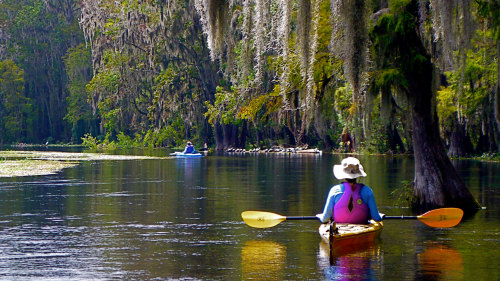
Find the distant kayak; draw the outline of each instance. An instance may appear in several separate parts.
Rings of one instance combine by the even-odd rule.
[[[193,153],[173,152],[175,153],[172,153],[169,155],[174,156],[180,158],[196,158],[203,157],[203,155],[202,154],[197,152]]]

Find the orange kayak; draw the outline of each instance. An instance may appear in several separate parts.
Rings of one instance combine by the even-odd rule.
[[[383,228],[383,223],[371,220],[369,224],[356,224],[336,223],[336,232],[335,230],[332,238],[333,242],[330,246],[332,252],[337,252],[354,251],[359,248],[361,249],[373,243],[375,239],[379,236]],[[319,233],[322,239],[326,244],[330,244],[330,227],[331,223],[321,224],[319,228]]]

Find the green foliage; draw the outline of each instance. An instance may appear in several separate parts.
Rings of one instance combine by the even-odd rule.
[[[113,150],[119,148],[146,147],[173,147],[181,145],[184,143],[183,137],[184,129],[184,122],[180,119],[178,119],[170,125],[157,131],[151,129],[144,133],[136,133],[133,138],[121,131],[117,133],[115,141],[110,133],[106,134],[105,139],[101,141],[89,134],[86,134],[82,139],[82,145],[91,150]]]
[[[87,84],[86,88],[87,92],[96,94],[101,93],[114,94],[117,90],[119,85],[120,77],[120,73],[116,70],[109,70],[103,71],[93,76],[92,80]]]
[[[495,40],[491,31],[485,30],[478,30],[472,41],[472,47],[467,53],[466,63],[459,69],[445,73],[447,78],[448,83],[447,87],[441,87],[437,94],[438,107],[437,108],[440,119],[441,130],[445,135],[449,135],[457,122],[467,122],[468,132],[472,138],[473,143],[476,144],[480,135],[484,133],[485,124],[492,122],[493,102],[493,96],[497,82],[497,62],[491,59],[496,52]]]
[[[415,17],[410,11],[410,6],[415,4],[411,1],[405,0],[399,1],[391,1],[390,10],[392,12],[383,14],[378,20],[370,32],[370,38],[372,42],[372,48],[373,52],[377,58],[378,69],[382,70],[393,69],[393,73],[398,75],[392,77],[403,84],[407,84],[401,77],[408,77],[409,74],[414,75],[430,75],[425,72],[427,63],[430,63],[428,58],[424,54],[421,48],[420,39],[413,33],[417,27]]]
[[[500,153],[496,152],[493,152],[489,153],[484,153],[477,159],[482,160],[491,161],[500,162]]]
[[[44,9],[44,3],[40,0],[34,0],[30,6],[29,2],[21,6],[15,15],[14,19],[14,23],[15,27],[19,29],[23,29],[33,25],[34,24],[40,25],[44,19],[43,18],[42,10]]]
[[[83,41],[82,33],[78,27],[78,17],[74,10],[77,0],[58,2],[51,0],[23,0],[17,1],[7,0],[0,3],[0,18],[2,32],[1,51],[3,58],[8,58],[14,61],[18,67],[24,70],[24,77],[26,88],[25,96],[30,99],[33,106],[31,117],[33,127],[28,128],[25,134],[25,142],[39,142],[51,138],[58,140],[66,140],[70,132],[68,124],[62,120],[66,114],[67,79],[63,64],[61,59],[69,48]]]
[[[258,96],[250,101],[248,105],[243,107],[239,112],[237,117],[242,119],[252,121],[265,122],[266,117],[276,112],[281,108],[282,104],[282,98],[280,94],[280,85],[275,85],[274,91],[268,94]],[[254,120],[258,117],[259,120]]]
[[[114,137],[109,133],[107,133],[103,142],[101,143],[99,148],[102,150],[106,150],[111,151],[116,150],[118,147],[117,142],[114,140],[113,139]]]
[[[96,74],[87,88],[93,107],[102,118],[102,124],[111,139],[118,138],[120,131],[130,136],[144,135],[147,145],[156,146],[170,145],[179,134],[190,136],[197,134],[196,128],[204,128],[204,101],[213,100],[211,89],[215,89],[215,82],[218,77],[217,72],[210,60],[194,5],[194,1],[178,1],[167,8],[163,2],[137,1],[106,1],[101,3],[99,9],[82,8],[81,24],[87,37],[91,40],[93,60]],[[184,121],[184,130],[180,130],[175,126],[177,117]]]
[[[82,138],[82,145],[87,148],[93,150],[97,150],[99,146],[99,143],[97,139],[90,134],[88,133],[83,136]]]
[[[386,68],[380,70],[375,73],[374,88],[375,86],[374,92],[378,89],[389,90],[393,87],[401,89],[408,89],[408,82],[401,71],[396,68]]]
[[[172,124],[166,127],[159,130],[148,130],[144,136],[142,142],[143,146],[152,147],[173,147],[181,145],[184,143],[183,139],[185,127],[184,128],[184,123],[181,119],[177,119]]]
[[[496,41],[500,39],[500,2],[497,0],[476,0],[478,7],[478,12],[479,16],[487,20],[491,26],[491,29],[493,33],[493,37]]]
[[[386,131],[386,126],[382,122],[379,111],[377,106],[376,109],[372,112],[370,132],[371,132],[370,137],[367,137],[365,141],[361,144],[359,150],[374,154],[379,153],[385,153],[390,151],[389,138]]]
[[[352,105],[353,107],[352,100],[352,91],[349,87],[345,86],[343,87],[339,87],[335,92],[335,106],[338,113],[338,117],[340,122],[340,127],[345,127],[347,124],[350,114],[351,116]]]
[[[441,128],[451,128],[453,125],[454,119],[455,121],[457,117],[456,113],[457,109],[456,102],[457,98],[456,91],[452,85],[448,87],[442,87],[437,93],[437,107],[438,115],[440,118]]]
[[[135,147],[137,146],[133,139],[130,136],[126,135],[122,132],[120,132],[117,136],[117,142],[119,147],[124,148],[130,148]]]
[[[219,86],[215,95],[215,101],[212,105],[209,101],[205,102],[207,109],[205,116],[207,117],[210,124],[215,125],[216,123],[229,124],[235,123],[237,120],[238,104],[241,96],[240,96],[235,88],[232,88],[231,91],[225,91],[223,88]]]
[[[87,94],[86,87],[91,78],[91,57],[90,50],[83,44],[79,44],[78,46],[68,49],[68,51],[64,57],[65,69],[68,75],[69,81],[67,85],[69,94],[66,99],[67,105],[67,115],[63,118],[71,124],[73,133],[72,140],[75,142],[81,138],[81,131],[87,132],[91,131],[90,123],[94,121],[95,118],[92,113]],[[88,125],[80,128],[82,123]]]
[[[414,186],[413,182],[406,181],[402,181],[400,187],[397,188],[392,191],[390,195],[393,199],[394,205],[396,206],[405,207],[409,207],[413,204],[415,199],[414,192]]]
[[[86,86],[86,91],[93,101],[96,100],[97,102],[93,102],[93,106],[97,107],[98,113],[102,118],[103,127],[106,129],[106,133],[111,133],[112,136],[116,136],[121,129],[120,124],[120,118],[122,111],[121,107],[119,105],[118,89],[122,80],[120,72],[115,66],[120,63],[123,57],[118,54],[108,52],[105,57],[109,67],[105,69],[93,76],[90,82]]]
[[[0,135],[0,144],[5,142],[10,143],[17,141],[21,141],[27,134],[26,130],[31,127],[33,108],[29,98],[24,96],[24,71],[17,66],[14,62],[10,60],[0,61],[0,131],[2,132]]]
[[[226,42],[233,42],[216,61],[211,61],[193,1],[178,1],[166,10],[165,3],[156,1],[101,1],[98,9],[80,7],[82,25],[93,53],[84,46],[77,15],[70,13],[78,1],[34,0],[0,1],[0,22],[9,39],[2,41],[1,51],[24,73],[23,89],[2,93],[1,118],[2,140],[11,142],[23,139],[68,139],[70,131],[75,142],[88,133],[99,137],[94,140],[85,137],[87,144],[105,146],[147,146],[156,147],[181,145],[186,138],[206,139],[211,137],[208,124],[252,124],[249,135],[256,131],[261,142],[303,138],[310,144],[336,142],[344,126],[358,132],[361,126],[352,115],[364,107],[352,103],[353,96],[344,76],[344,62],[332,52],[332,25],[330,1],[319,1],[319,15],[312,9],[310,15],[301,18],[298,3],[291,3],[289,42],[276,42],[276,24],[265,24],[265,32],[243,29],[244,19],[251,19],[251,15],[242,15],[258,8],[256,2],[245,12],[240,2],[233,6],[233,22]],[[480,122],[492,115],[491,100],[497,81],[496,66],[499,23],[498,0],[477,0],[479,32],[462,70],[447,73],[449,86],[438,93],[438,110],[442,127],[449,127],[458,116],[466,118],[469,132],[479,132]],[[388,0],[390,11],[380,16],[371,33],[373,61],[376,65],[370,75],[373,93],[384,91],[395,95],[394,102],[401,93],[407,94],[411,78],[421,74],[429,60],[409,35],[414,33],[418,23],[406,7],[418,2],[409,0]],[[372,114],[373,123],[367,124],[374,138],[364,140],[365,151],[377,152],[386,150],[387,140],[381,120]],[[268,16],[274,21],[283,2],[272,1]],[[257,59],[263,64],[259,70],[263,80],[255,83],[258,70],[252,66]],[[381,1],[367,1],[366,5],[382,8]],[[263,43],[266,49],[256,56],[257,43]],[[301,28],[309,29],[309,39],[298,33]],[[317,42],[311,35],[317,19]],[[398,111],[390,116],[401,114],[405,107],[398,103]],[[21,115],[24,126],[16,126]],[[287,54],[278,46],[286,44]],[[219,5],[226,5],[228,1],[215,1]],[[316,46],[308,52],[304,45]],[[217,70],[222,70],[226,76],[222,77]],[[256,28],[250,20],[249,28]],[[104,128],[105,132],[97,132],[98,128]],[[382,121],[394,123],[399,120]],[[257,38],[255,34],[266,34]]]

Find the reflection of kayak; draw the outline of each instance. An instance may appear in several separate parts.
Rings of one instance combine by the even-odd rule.
[[[337,233],[334,232],[332,239],[334,239],[330,249],[334,252],[340,252],[352,250],[356,251],[356,248],[363,248],[365,245],[373,243],[374,239],[379,235],[383,227],[383,223],[371,220],[369,224],[365,225],[361,224],[354,224],[336,223]],[[319,229],[319,233],[323,241],[329,244],[330,238],[330,223],[320,225]]]
[[[195,153],[188,153],[176,152],[174,153],[169,154],[171,155],[180,158],[196,158],[203,157],[203,155],[202,154],[197,152]]]

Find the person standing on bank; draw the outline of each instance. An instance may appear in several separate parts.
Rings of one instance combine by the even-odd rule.
[[[382,217],[377,208],[373,192],[371,188],[355,181],[359,177],[366,177],[363,167],[358,159],[353,157],[349,157],[342,160],[341,165],[334,165],[333,170],[334,176],[340,180],[344,180],[343,183],[333,186],[330,190],[324,208],[323,213],[316,215],[323,224],[331,219],[338,223],[367,224],[370,219],[377,221],[381,221]]]

